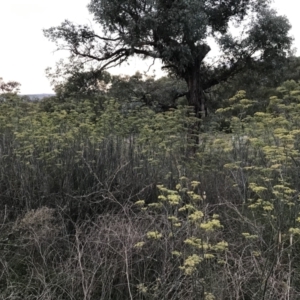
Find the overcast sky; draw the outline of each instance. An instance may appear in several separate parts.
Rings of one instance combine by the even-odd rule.
[[[64,55],[55,51],[55,45],[47,40],[43,35],[42,30],[50,27],[59,25],[63,20],[68,19],[78,24],[85,24],[91,22],[92,16],[88,14],[87,5],[90,0],[0,0],[0,75],[5,81],[14,80],[21,83],[21,93],[25,94],[44,93],[51,93],[52,89],[48,80],[45,75],[45,69],[50,66],[55,66],[55,62]],[[280,14],[287,16],[293,27],[291,33],[295,40],[294,45],[297,49],[297,55],[300,55],[300,34],[299,30],[300,26],[299,10],[295,6],[295,0],[275,0],[273,5]],[[138,70],[143,71],[147,70],[151,62],[145,63],[137,59],[133,59],[129,66],[125,65],[120,69],[113,70],[113,73],[122,73],[133,74]],[[156,74],[160,75],[161,71],[157,69]]]

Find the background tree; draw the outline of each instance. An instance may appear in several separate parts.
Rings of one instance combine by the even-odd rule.
[[[53,86],[57,96],[62,100],[70,97],[79,99],[80,98],[92,97],[96,96],[100,94],[104,94],[108,88],[107,86],[111,81],[111,75],[107,72],[103,72],[90,70],[88,71],[76,68],[67,69],[62,72],[55,74],[51,72],[51,68],[47,68],[47,74],[48,78],[51,78],[51,82]]]
[[[0,76],[0,93],[15,93],[19,92],[20,84],[20,83],[14,81],[10,81],[6,82]]]
[[[259,62],[264,62],[268,64],[276,58],[286,56],[290,48],[293,39],[287,35],[291,27],[286,17],[278,16],[275,11],[270,9],[268,0],[228,0],[224,1],[206,0],[197,1],[193,0],[143,0],[139,1],[125,0],[91,0],[88,9],[94,15],[94,19],[100,26],[99,34],[88,25],[77,26],[68,21],[63,22],[60,26],[45,30],[45,36],[57,43],[59,49],[67,49],[72,54],[70,58],[73,63],[84,64],[90,62],[99,62],[93,66],[98,70],[102,70],[118,65],[127,60],[130,56],[137,55],[143,58],[161,59],[163,68],[185,80],[188,87],[186,94],[188,100],[188,104],[194,107],[197,116],[204,111],[204,95],[203,91],[227,79],[234,74]],[[205,60],[211,49],[210,43],[214,40],[220,48],[221,59],[212,65]],[[245,26],[237,38],[230,33],[231,25],[236,24],[241,24],[242,20]]]
[[[178,103],[184,104],[186,99],[178,99],[183,95],[186,88],[185,82],[181,80],[181,81],[171,77],[163,77],[156,80],[153,76],[142,75],[142,74],[138,72],[132,76],[113,76],[109,90],[107,92],[107,97],[115,99],[121,103],[128,102],[135,106],[147,106],[157,111],[166,111],[172,108],[176,108]]]
[[[228,100],[235,95],[237,91],[242,90],[246,91],[247,95],[251,95],[252,99],[255,99],[256,105],[252,107],[252,113],[258,111],[265,111],[268,105],[269,97],[276,95],[277,93],[276,89],[286,81],[290,80],[299,81],[300,79],[300,57],[290,56],[285,59],[279,59],[272,62],[273,66],[264,69],[265,64],[257,65],[256,69],[247,69],[242,72],[237,74],[225,82],[219,84],[208,90],[209,100],[208,109],[212,112],[219,108],[224,108],[231,104],[229,104]]]

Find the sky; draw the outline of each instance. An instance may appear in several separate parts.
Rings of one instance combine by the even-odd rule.
[[[67,52],[56,51],[55,44],[47,40],[43,34],[43,30],[51,27],[60,25],[65,19],[72,21],[76,24],[88,24],[92,22],[93,17],[88,12],[86,7],[90,0],[0,0],[0,76],[6,81],[13,80],[21,83],[21,94],[53,93],[53,91],[49,81],[45,74],[46,67],[55,67],[55,64],[60,58],[67,57]],[[297,55],[300,56],[300,31],[296,29],[300,27],[300,20],[298,11],[295,7],[295,0],[274,0],[273,7],[277,10],[279,14],[287,16],[292,26],[291,35],[295,38],[294,47],[297,48]],[[131,75],[138,71],[147,71],[152,63],[152,61],[143,62],[137,58],[132,58],[130,63],[118,68],[110,70],[113,74],[126,74]],[[158,63],[155,68],[151,67],[149,73],[153,74],[154,70],[157,77],[163,74]]]

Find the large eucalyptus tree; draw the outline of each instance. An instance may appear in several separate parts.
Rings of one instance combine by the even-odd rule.
[[[204,109],[204,91],[239,72],[253,65],[257,62],[269,62],[277,58],[287,56],[291,46],[292,40],[288,33],[291,27],[286,17],[278,16],[276,12],[270,8],[270,0],[91,0],[88,9],[93,14],[95,22],[99,24],[98,31],[90,26],[78,26],[68,21],[63,22],[60,26],[45,30],[46,37],[57,43],[59,49],[66,49],[70,50],[72,62],[83,63],[94,62],[94,69],[103,70],[126,61],[130,56],[137,55],[143,58],[159,59],[165,69],[186,81],[188,89],[186,93],[189,105],[194,106],[196,115],[200,116]],[[220,58],[212,64],[206,58],[213,45],[218,45]],[[230,34],[234,26],[241,29],[236,35]]]

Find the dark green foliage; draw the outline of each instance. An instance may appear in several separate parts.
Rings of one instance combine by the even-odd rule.
[[[5,93],[15,93],[19,91],[20,83],[13,81],[5,82],[4,83],[3,78],[0,77],[0,94]]]
[[[186,94],[189,106],[193,106],[197,117],[204,113],[205,103],[204,91],[211,87],[224,81],[243,70],[264,64],[265,69],[275,61],[287,56],[293,39],[287,35],[291,26],[286,18],[278,15],[269,6],[270,1],[238,0],[217,1],[207,0],[196,1],[190,0],[167,1],[163,0],[144,0],[140,1],[124,0],[92,0],[88,7],[95,20],[100,26],[100,34],[88,25],[76,26],[67,20],[59,26],[45,30],[46,37],[57,43],[59,49],[69,49],[71,65],[76,69],[81,68],[88,62],[93,61],[93,69],[97,72],[122,63],[127,60],[130,56],[137,55],[143,58],[161,59],[164,68],[186,82],[187,86]],[[211,49],[208,38],[212,39],[220,46],[220,60],[216,63],[212,64],[205,60]],[[240,37],[234,37],[230,32],[230,25],[238,22],[244,26],[243,33]],[[251,14],[254,20],[249,21]],[[69,64],[65,69],[71,69]]]
[[[106,72],[100,72],[76,70],[70,74],[65,74],[66,81],[62,83],[60,82],[55,83],[54,79],[53,83],[55,86],[55,90],[56,94],[60,99],[73,98],[81,99],[82,98],[89,98],[98,96],[105,93],[108,84],[111,80],[110,74]],[[49,78],[52,75],[48,74]],[[47,71],[50,72],[50,70]]]
[[[282,60],[274,61],[272,67],[266,69],[264,65],[258,66],[254,69],[248,69],[241,73],[236,75],[229,80],[216,86],[209,90],[207,94],[209,111],[212,112],[219,108],[224,108],[231,104],[227,101],[235,94],[237,90],[244,90],[247,94],[251,95],[251,98],[256,101],[255,105],[252,108],[252,113],[258,110],[262,111],[266,111],[269,97],[278,94],[276,88],[286,81],[291,80],[300,81],[300,62],[299,57],[292,56]]]
[[[138,106],[147,106],[157,111],[167,111],[168,109],[175,108],[180,104],[185,104],[185,98],[177,99],[185,95],[186,86],[185,82],[168,77],[163,77],[156,80],[152,77],[148,76],[143,76],[139,73],[137,73],[133,76],[114,76],[109,89],[107,92],[107,96],[115,99],[122,103],[130,103],[131,107]]]

